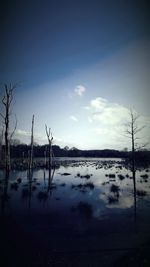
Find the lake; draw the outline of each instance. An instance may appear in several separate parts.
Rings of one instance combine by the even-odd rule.
[[[52,182],[50,183],[48,170],[40,169],[33,171],[32,181],[29,182],[27,171],[11,171],[9,179],[7,195],[8,193],[7,201],[3,201],[2,205],[1,214],[6,217],[11,218],[28,234],[32,233],[32,239],[36,238],[37,243],[40,243],[52,251],[82,251],[102,249],[127,249],[135,247],[145,242],[150,236],[150,232],[149,228],[150,222],[150,168],[136,170],[136,176],[137,186],[136,221],[135,218],[135,211],[133,191],[133,183],[132,174],[122,159],[78,158],[71,159],[65,158],[59,158],[60,165],[55,170]],[[1,170],[0,175],[0,194],[3,195],[3,184],[4,174]]]

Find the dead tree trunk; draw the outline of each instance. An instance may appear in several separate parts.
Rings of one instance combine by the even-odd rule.
[[[5,168],[7,173],[10,169],[10,141],[16,129],[17,125],[17,121],[16,119],[16,124],[14,130],[11,134],[9,133],[10,121],[10,109],[13,98],[13,91],[15,87],[16,86],[11,86],[11,83],[10,86],[5,85],[5,92],[4,96],[2,100],[2,103],[4,107],[4,115],[0,113],[0,114],[3,119],[4,129],[5,147]]]
[[[52,176],[51,174],[52,164],[52,156],[53,158],[52,149],[52,144],[53,138],[50,127],[48,131],[47,126],[46,124],[45,127],[45,128],[48,140],[49,145],[48,148],[48,161],[49,175],[49,179],[50,183],[52,179],[51,180]]]
[[[141,138],[137,136],[138,133],[142,131],[142,129],[146,126],[141,126],[141,128],[138,124],[139,115],[131,109],[130,110],[130,114],[129,112],[130,119],[128,123],[126,125],[126,131],[125,129],[126,136],[130,138],[131,140],[131,151],[132,155],[131,164],[131,168],[133,180],[133,184],[134,198],[134,214],[136,220],[136,174],[135,157],[135,153],[136,151],[135,146],[135,142]],[[143,147],[147,144],[144,145],[140,147]]]
[[[131,135],[132,151],[132,169],[133,183],[134,199],[134,214],[136,220],[136,176],[135,161],[135,138],[134,125],[135,127],[134,122],[134,117],[132,111],[131,114]]]
[[[4,128],[3,126],[0,136],[0,163],[2,159],[2,152],[3,142]]]
[[[29,173],[31,174],[32,173],[33,165],[33,148],[34,136],[33,132],[34,126],[34,116],[33,114],[32,120],[31,135],[31,146],[30,153],[29,168]]]

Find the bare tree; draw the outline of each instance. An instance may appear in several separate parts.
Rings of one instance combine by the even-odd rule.
[[[0,162],[2,159],[2,149],[3,141],[4,129],[4,125],[3,127],[0,134]]]
[[[48,140],[49,145],[48,148],[48,161],[49,175],[49,179],[50,181],[52,176],[53,177],[52,175],[51,177],[52,162],[52,161],[54,157],[54,156],[52,148],[52,144],[53,138],[51,130],[51,128],[49,128],[48,130],[47,125],[45,125],[45,129]]]
[[[33,134],[34,126],[34,115],[32,116],[32,120],[31,135],[31,146],[30,155],[29,168],[29,172],[31,172],[33,167],[33,151],[34,137],[34,132]]]
[[[139,115],[134,111],[131,109],[130,108],[129,116],[129,120],[126,124],[125,135],[126,137],[130,138],[131,142],[131,150],[132,156],[131,167],[133,178],[134,195],[135,207],[135,213],[136,211],[136,174],[135,157],[135,152],[140,149],[146,146],[146,144],[145,144],[138,146],[138,141],[142,138],[138,136],[140,135],[139,134],[145,127],[144,125],[142,126],[139,125],[139,121],[140,115]]]
[[[16,120],[14,129],[11,134],[10,131],[10,125],[11,107],[13,99],[13,92],[16,86],[17,85],[12,86],[11,83],[8,87],[8,85],[5,85],[5,91],[4,95],[2,99],[2,103],[4,107],[4,114],[0,113],[1,118],[2,116],[4,126],[4,130],[5,144],[5,165],[6,171],[9,171],[10,169],[10,141],[12,138],[15,132],[17,125],[17,118]],[[16,116],[15,117],[16,119]]]

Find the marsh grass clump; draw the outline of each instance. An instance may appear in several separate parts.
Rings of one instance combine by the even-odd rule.
[[[80,191],[83,190],[81,191],[85,193],[87,191],[85,189],[89,188],[90,189],[94,189],[94,184],[92,182],[88,182],[85,184],[81,184],[81,183],[76,185],[72,185],[71,188],[74,189],[80,189]]]
[[[40,191],[37,196],[40,201],[46,201],[48,197],[48,193],[45,191]]]
[[[109,174],[109,176],[108,174],[109,178],[116,178],[116,175],[114,174]]]
[[[108,200],[109,204],[112,204],[118,202],[119,199],[115,197],[110,195],[109,197],[108,195]]]
[[[110,190],[111,192],[116,193],[117,192],[118,193],[120,189],[119,186],[118,186],[114,184],[112,184]]]
[[[91,182],[89,182],[85,184],[84,187],[92,189],[94,189],[94,184]]]
[[[110,181],[105,181],[107,182],[103,182],[102,185],[103,186],[104,186],[110,183]]]
[[[64,173],[61,173],[61,175],[66,176],[71,175],[71,173],[66,173],[68,172]]]
[[[121,174],[118,174],[118,178],[121,180],[124,180],[125,178],[126,177]]]
[[[80,189],[84,187],[84,185],[82,184],[78,184],[76,187]]]
[[[120,189],[119,186],[118,186],[114,184],[112,184],[110,188],[110,192],[114,194],[115,198],[119,199],[117,198],[119,198],[119,193]]]
[[[148,174],[144,174],[140,176],[143,178],[144,179],[148,179]]]
[[[141,197],[146,196],[147,192],[143,190],[137,190],[136,192],[137,196]]]
[[[87,174],[85,175],[79,176],[82,178],[90,179],[91,175]]]

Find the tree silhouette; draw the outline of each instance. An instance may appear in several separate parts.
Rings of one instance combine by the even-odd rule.
[[[125,134],[129,139],[130,137],[131,143],[131,150],[132,156],[131,167],[133,179],[134,196],[135,210],[135,217],[136,215],[136,174],[135,157],[135,151],[140,149],[146,146],[146,144],[140,145],[142,146],[137,146],[138,141],[142,138],[138,135],[145,127],[145,125],[141,126],[139,125],[139,121],[140,115],[136,113],[138,112],[133,111],[133,109],[130,109],[129,114],[129,120],[126,124]]]
[[[14,129],[10,134],[10,125],[11,107],[13,99],[13,92],[16,86],[15,85],[13,86],[10,84],[9,86],[5,84],[5,91],[4,95],[2,99],[2,103],[4,108],[4,114],[0,113],[1,118],[2,117],[4,128],[5,147],[5,167],[6,171],[9,171],[10,169],[10,141],[12,138],[15,132],[17,125],[17,118],[16,120],[14,128]]]

